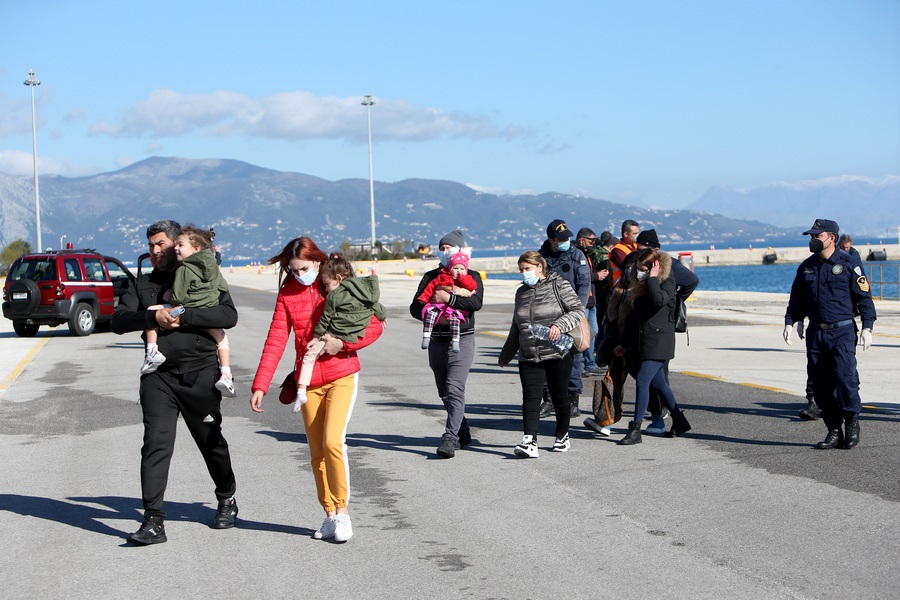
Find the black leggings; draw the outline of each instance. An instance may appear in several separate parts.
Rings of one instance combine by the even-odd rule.
[[[534,362],[519,361],[519,373],[523,391],[523,422],[525,435],[537,436],[540,417],[540,405],[542,400],[544,383],[546,378],[549,393],[555,409],[556,419],[556,437],[560,438],[568,433],[571,407],[568,395],[568,383],[572,372],[573,358],[572,353],[567,353],[562,359]]]

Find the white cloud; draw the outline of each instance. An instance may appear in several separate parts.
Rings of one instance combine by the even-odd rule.
[[[2,150],[0,154],[0,172],[12,175],[33,175],[33,153],[15,150]],[[38,175],[50,174],[74,177],[95,173],[96,169],[89,169],[74,162],[43,157],[38,155]]]
[[[212,137],[236,134],[264,138],[301,139],[346,139],[361,143],[365,142],[367,134],[366,112],[361,103],[362,97],[316,96],[307,92],[288,92],[253,99],[230,91],[219,91],[208,94],[184,95],[168,88],[151,92],[147,99],[134,105],[126,111],[120,123],[97,121],[88,128],[91,135],[107,135],[113,137],[133,137],[145,135],[164,137],[198,133]],[[502,138],[509,139],[523,135],[523,129],[512,125],[498,126],[487,116],[447,112],[437,108],[419,107],[403,100],[383,100],[376,98],[371,110],[373,136],[380,140],[429,140],[444,136],[474,139]]]

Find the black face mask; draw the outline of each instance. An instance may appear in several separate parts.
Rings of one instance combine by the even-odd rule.
[[[809,250],[814,253],[819,253],[823,251],[824,245],[823,241],[817,238],[811,238],[809,242]]]

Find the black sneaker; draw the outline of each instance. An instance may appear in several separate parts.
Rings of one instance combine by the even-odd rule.
[[[140,545],[149,545],[167,542],[163,521],[161,517],[151,517],[144,520],[138,531],[132,533],[127,536],[128,541]]]
[[[446,458],[453,458],[455,455],[455,451],[460,448],[460,443],[455,440],[450,436],[445,434],[442,439],[442,441],[436,452],[440,456]]]
[[[219,501],[213,528],[218,529],[227,529],[235,526],[236,518],[239,509],[235,499],[233,497],[229,499]]]

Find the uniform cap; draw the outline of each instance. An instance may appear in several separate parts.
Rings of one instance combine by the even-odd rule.
[[[565,241],[570,239],[573,235],[571,231],[568,227],[565,221],[557,219],[552,221],[547,228],[547,239],[554,240]]]
[[[824,219],[816,219],[813,225],[809,230],[805,231],[803,235],[817,235],[823,232],[830,232],[835,234],[839,234],[839,227],[836,221]]]

